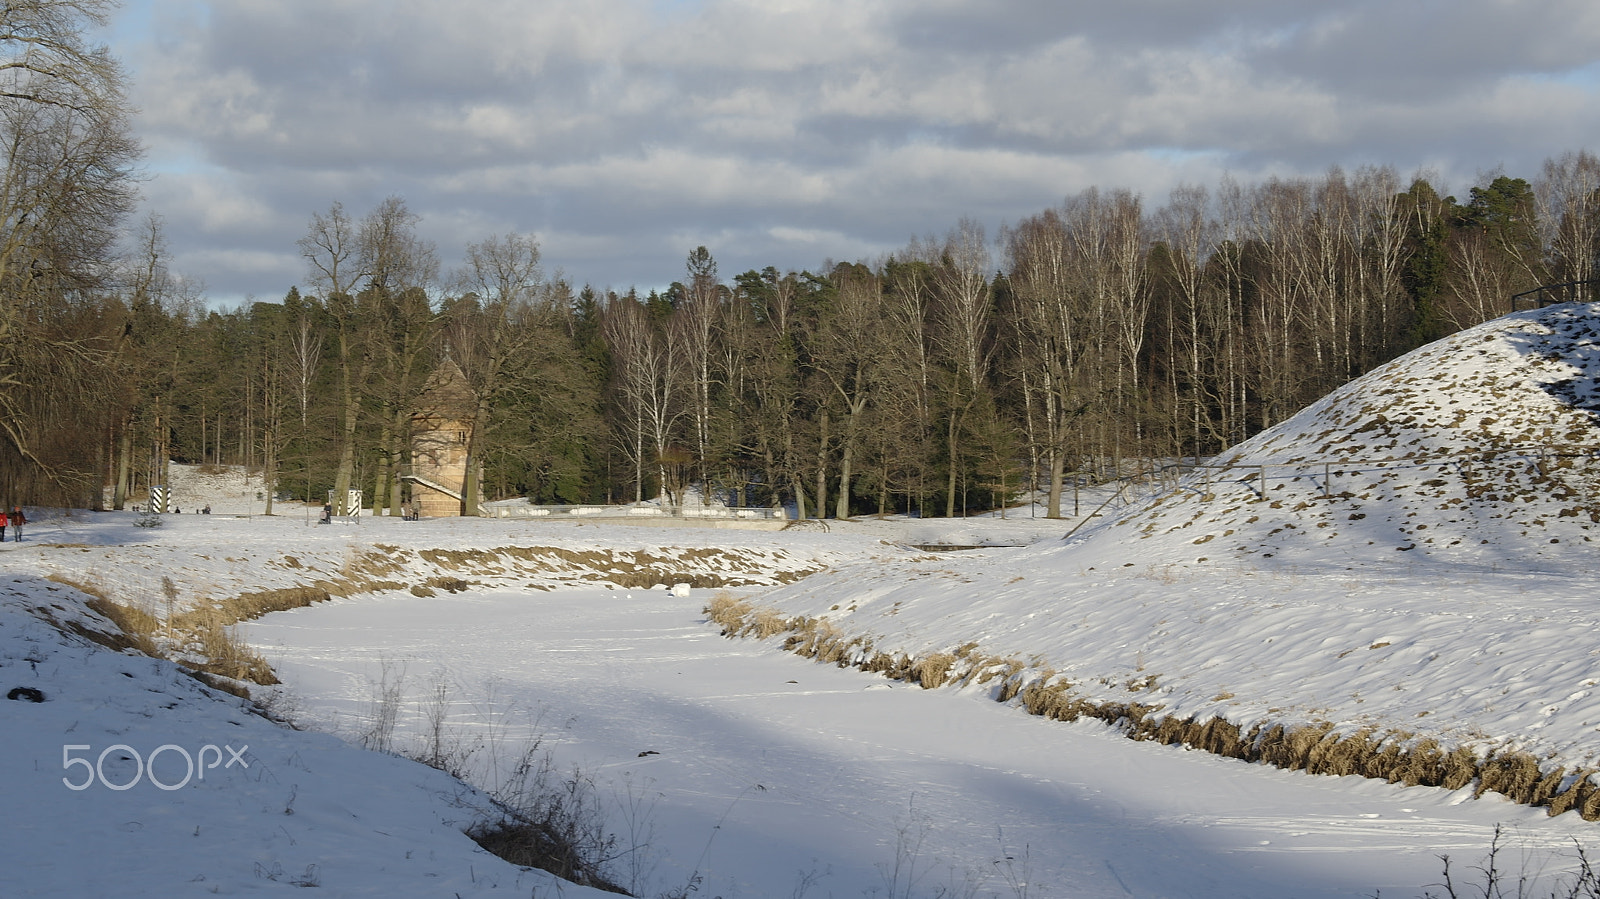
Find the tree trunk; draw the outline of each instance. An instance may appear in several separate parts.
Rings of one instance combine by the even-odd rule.
[[[359,408],[350,374],[347,373],[343,399],[343,420],[340,437],[340,455],[335,479],[333,503],[335,514],[349,515],[348,496],[354,472],[355,440]]]
[[[793,434],[791,429],[786,427],[784,431],[784,456],[785,462],[788,467],[796,504],[796,520],[803,520],[807,518],[805,492],[802,478],[796,463],[793,445]]]
[[[827,452],[829,416],[826,407],[820,411],[819,422],[819,433],[820,437],[817,454],[817,471],[816,480],[817,494],[816,499],[817,517],[821,519],[826,517],[826,506]]]
[[[478,455],[482,443],[481,436],[486,432],[490,411],[490,404],[486,393],[480,393],[474,415],[473,427],[468,435],[468,448],[462,486],[461,515],[468,517],[477,517],[479,513],[478,495],[481,491],[481,465]]]
[[[373,477],[372,506],[374,516],[382,515],[390,481],[398,475],[392,468],[392,444],[393,436],[390,425],[385,424],[380,431],[376,469]]]
[[[842,454],[839,493],[837,500],[835,517],[839,519],[846,519],[850,517],[850,505],[852,466],[852,448],[849,441],[846,441]]]
[[[265,515],[269,516],[273,515],[274,487],[276,476],[276,448],[275,444],[276,434],[269,428],[264,434],[263,451],[263,487],[265,498]]]
[[[124,420],[118,447],[117,473],[113,507],[117,512],[125,509],[130,489],[130,476],[132,445],[132,421]]]
[[[1050,481],[1047,517],[1053,519],[1061,518],[1061,508],[1064,480],[1065,454],[1063,448],[1056,446],[1050,449]]]
[[[391,426],[391,442],[388,449],[390,476],[388,487],[387,503],[390,517],[400,517],[404,514],[403,503],[403,472],[411,437],[410,412],[403,407],[396,410],[395,419]],[[374,497],[375,504],[383,500],[383,497]]]
[[[955,411],[952,411],[947,421],[947,447],[949,468],[947,482],[947,495],[946,518],[955,518],[956,497],[957,493],[959,460],[958,455],[958,431]]]
[[[645,431],[642,413],[637,420],[637,426],[635,430],[634,474],[635,486],[635,503],[643,503],[643,474],[644,466],[643,457],[644,435]]]

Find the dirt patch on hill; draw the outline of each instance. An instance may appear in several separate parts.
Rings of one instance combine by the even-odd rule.
[[[577,550],[560,547],[503,547],[494,549],[431,549],[417,551],[417,558],[436,571],[460,576],[495,577],[517,576],[550,578],[585,583],[604,582],[627,588],[643,588],[684,583],[699,589],[787,584],[820,570],[818,566],[778,567],[790,560],[779,560],[767,553],[711,548],[686,548],[669,552],[645,550]]]

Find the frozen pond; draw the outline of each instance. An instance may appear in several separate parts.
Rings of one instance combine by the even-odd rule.
[[[576,588],[550,591],[364,597],[271,615],[241,628],[301,700],[303,719],[350,734],[362,730],[383,682],[405,688],[396,745],[411,746],[428,698],[447,685],[450,732],[484,747],[472,761],[482,771],[511,764],[531,734],[541,736],[567,772],[575,767],[593,780],[626,856],[615,865],[616,878],[642,896],[682,887],[698,873],[702,896],[1284,897],[1415,897],[1440,879],[1439,854],[1452,855],[1461,871],[1482,859],[1497,823],[1507,826],[1517,861],[1570,847],[1572,834],[1587,840],[1597,829],[1573,815],[1555,819],[1497,798],[1287,772],[1121,738],[1101,725],[1038,720],[974,691],[929,690],[801,659],[754,640],[725,640],[701,613],[706,593],[683,598],[662,591]]]

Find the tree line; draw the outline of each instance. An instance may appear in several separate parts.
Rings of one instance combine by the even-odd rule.
[[[726,279],[705,246],[688,253],[681,277],[663,292],[601,291],[544,274],[536,238],[512,233],[470,245],[461,264],[446,272],[400,197],[355,217],[338,204],[313,215],[300,247],[309,276],[280,302],[206,313],[162,272],[154,224],[127,291],[107,297],[127,315],[118,363],[128,372],[102,455],[117,504],[161,479],[164,460],[245,464],[261,470],[270,494],[316,501],[357,486],[375,506],[397,514],[406,498],[411,418],[428,377],[446,357],[459,366],[478,396],[467,437],[476,485],[490,500],[521,496],[542,503],[677,501],[694,489],[736,505],[787,505],[803,518],[894,512],[952,516],[997,506],[1025,491],[1038,491],[1054,516],[1074,482],[1114,476],[1138,459],[1210,456],[1273,424],[1348,380],[1419,345],[1506,312],[1511,295],[1547,282],[1592,280],[1600,239],[1600,159],[1581,151],[1550,159],[1533,180],[1493,174],[1459,200],[1383,166],[1306,178],[1181,187],[1155,210],[1130,191],[1089,188],[991,235],[970,219],[877,260],[825,264],[814,271],[749,270]]]
[[[970,219],[876,259],[825,263],[812,272],[753,269],[725,278],[707,247],[694,248],[669,288],[644,294],[576,286],[543,270],[539,242],[527,233],[486,236],[447,269],[401,197],[355,215],[338,203],[312,215],[298,246],[307,277],[280,301],[209,310],[198,290],[171,269],[159,217],[128,226],[138,148],[119,66],[85,29],[104,20],[109,0],[36,0],[0,12],[0,485],[0,501],[124,508],[167,480],[170,461],[244,465],[260,476],[264,501],[321,499],[359,487],[373,506],[398,514],[407,497],[412,419],[430,376],[447,359],[461,370],[477,397],[465,432],[472,479],[463,494],[559,503],[634,502],[698,491],[737,505],[787,505],[804,517],[896,512],[954,516],[1037,490],[1057,516],[1073,483],[1118,475],[1139,459],[1209,456],[1241,441],[1371,368],[1431,340],[1507,312],[1511,295],[1550,282],[1593,282],[1600,245],[1600,160],[1585,150],[1549,158],[1531,180],[1494,172],[1457,200],[1421,175],[1404,182],[1392,167],[1177,188],[1157,209],[1129,190],[1086,188],[991,235]]]

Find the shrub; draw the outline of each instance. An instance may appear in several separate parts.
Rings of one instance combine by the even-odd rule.
[[[1589,863],[1584,847],[1575,838],[1572,863],[1564,872],[1550,873],[1546,871],[1545,859],[1524,853],[1523,867],[1515,872],[1501,867],[1505,850],[1503,829],[1497,824],[1488,853],[1482,863],[1468,870],[1476,873],[1463,882],[1458,880],[1449,855],[1441,856],[1443,867],[1443,883],[1434,885],[1423,894],[1423,899],[1540,899],[1600,899],[1600,878]]]
[[[492,816],[468,829],[465,833],[487,851],[516,865],[538,868],[578,884],[624,895],[628,892],[612,880],[608,869],[618,856],[616,836],[605,831],[601,809],[592,779],[576,771],[564,778],[557,776],[552,755],[536,739],[528,746],[506,783],[488,792],[495,803]]]

